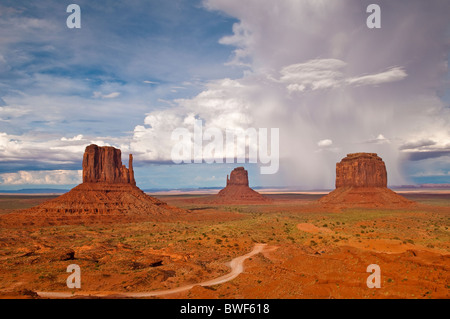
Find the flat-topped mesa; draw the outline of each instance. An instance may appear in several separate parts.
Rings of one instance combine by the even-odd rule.
[[[407,199],[387,188],[387,174],[385,164],[381,158],[374,153],[356,153],[349,154],[336,165],[336,189],[328,194],[319,199],[319,203],[325,207],[333,209],[340,209],[356,207],[371,208],[383,207],[384,208],[403,208],[414,207],[416,203]]]
[[[349,154],[338,163],[336,165],[336,188],[347,187],[380,187],[387,188],[387,174],[385,164],[381,158],[375,153],[352,153],[354,154]]]
[[[121,156],[121,150],[113,147],[107,146],[100,147],[92,143],[91,145],[87,146],[84,153],[82,166],[83,170],[83,183],[100,183],[123,184],[129,184],[136,185],[132,163],[133,158],[131,154],[129,156],[129,169],[122,165]]]
[[[226,186],[233,185],[240,185],[249,186],[248,176],[248,172],[243,168],[245,167],[236,167],[230,174],[230,176],[227,175],[227,181]]]

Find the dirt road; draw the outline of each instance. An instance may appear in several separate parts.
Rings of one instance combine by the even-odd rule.
[[[143,298],[147,297],[167,295],[182,292],[190,289],[197,285],[204,286],[210,286],[224,283],[233,279],[243,272],[244,268],[243,264],[245,260],[263,251],[266,244],[257,243],[254,247],[252,251],[244,255],[232,259],[230,263],[231,272],[227,274],[211,280],[195,284],[186,285],[184,286],[171,289],[147,292],[109,292],[105,293],[89,292],[78,293],[66,292],[36,292],[40,297],[47,298],[60,298],[83,297],[113,297]]]

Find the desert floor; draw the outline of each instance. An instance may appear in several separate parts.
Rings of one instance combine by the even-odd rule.
[[[184,220],[167,222],[150,221],[127,223],[110,222],[80,225],[23,226],[0,228],[0,298],[44,298],[46,293],[59,293],[61,297],[83,298],[87,296],[114,298],[272,298],[450,298],[450,195],[409,193],[404,196],[421,204],[417,208],[401,210],[375,209],[347,209],[340,211],[328,211],[316,205],[319,194],[270,194],[273,203],[258,205],[215,205],[202,200],[208,195],[158,195],[159,199],[192,212]],[[31,207],[54,197],[46,196],[0,195],[0,214],[6,214],[16,209]],[[69,289],[65,282],[70,274],[65,270],[70,263],[81,266],[81,289]],[[369,274],[366,270],[370,264],[378,264],[381,270],[381,288],[368,289],[366,283]],[[240,263],[244,267],[242,273],[231,272],[230,263],[233,259],[235,272]],[[220,277],[229,279],[216,284],[213,280]]]

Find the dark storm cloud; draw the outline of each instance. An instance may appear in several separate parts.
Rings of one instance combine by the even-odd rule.
[[[418,140],[420,141],[413,142],[409,142],[404,144],[399,147],[399,150],[406,150],[419,148],[436,145],[436,142],[431,140]]]
[[[438,151],[433,151],[413,152],[408,152],[405,154],[409,160],[414,161],[421,161],[421,160],[437,158],[444,156],[450,156],[450,150],[440,150]]]

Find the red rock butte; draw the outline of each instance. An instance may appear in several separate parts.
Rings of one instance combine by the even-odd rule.
[[[148,220],[162,221],[175,219],[188,211],[174,207],[146,194],[136,186],[132,162],[134,158],[129,154],[129,169],[122,165],[120,149],[112,147],[100,147],[93,144],[87,146],[83,158],[83,183],[75,187],[68,192],[54,199],[45,202],[38,206],[28,209],[15,212],[2,216],[2,222],[9,224],[17,224],[17,222],[27,225],[75,224],[113,222],[122,222]]]
[[[355,153],[349,154],[336,165],[336,189],[320,199],[319,202],[324,206],[340,208],[353,207],[357,207],[374,208],[379,207],[390,208],[409,207],[415,205],[415,202],[410,201],[387,188],[387,173],[384,161],[374,153]]]
[[[340,161],[342,162],[336,164],[336,188],[345,187],[387,187],[387,174],[385,164],[381,158],[374,153],[354,153],[349,155]]]
[[[215,197],[215,201],[223,203],[256,202],[267,202],[272,200],[270,199],[253,190],[253,189],[249,187],[248,174],[247,170],[244,169],[244,167],[236,167],[230,174],[227,178],[226,187],[220,191]]]
[[[133,159],[132,154],[129,155],[129,166],[128,170],[122,163],[121,158],[121,150],[116,148],[107,146],[102,147],[92,144],[87,146],[83,157],[83,162],[82,166],[83,170],[83,183],[99,183],[101,182],[114,184],[118,184],[122,183],[136,185],[132,163]]]
[[[249,186],[248,175],[248,171],[243,168],[245,167],[238,167],[233,170],[230,174],[230,176],[227,175],[227,181],[226,186],[234,185],[238,185]]]

